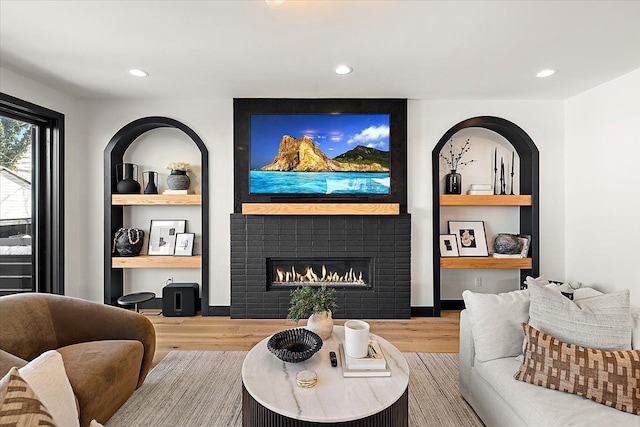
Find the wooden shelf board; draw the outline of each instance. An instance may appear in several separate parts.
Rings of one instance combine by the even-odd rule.
[[[396,203],[243,203],[242,208],[242,214],[267,215],[400,215],[400,206]]]
[[[532,258],[495,258],[490,256],[488,257],[462,257],[440,258],[440,267],[446,269],[521,269],[532,269]]]
[[[201,268],[202,264],[202,259],[201,255],[187,256],[158,256],[141,255],[133,257],[112,257],[112,267],[115,268]]]
[[[114,194],[112,197],[112,204],[115,205],[202,205],[202,194],[175,195],[164,195],[160,194],[156,195],[132,194]]]
[[[440,205],[443,206],[531,206],[532,202],[532,198],[531,195],[440,195]]]

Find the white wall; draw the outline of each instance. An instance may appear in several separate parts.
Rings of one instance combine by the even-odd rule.
[[[231,99],[191,100],[84,100],[79,102],[12,73],[7,80],[4,73],[2,81],[2,91],[32,102],[39,103],[67,114],[67,167],[66,254],[67,294],[97,301],[103,301],[103,179],[104,149],[111,138],[120,128],[132,121],[145,116],[160,115],[177,119],[193,129],[209,148],[211,210],[210,214],[211,250],[210,305],[226,305],[230,304],[230,273],[229,216],[233,209],[233,108]],[[442,101],[410,100],[408,131],[408,209],[412,216],[412,306],[433,306],[432,258],[431,151],[445,132],[460,121],[480,115],[494,115],[514,122],[528,133],[540,150],[541,178],[541,272],[547,277],[564,278],[564,183],[562,171],[564,164],[564,118],[563,103],[558,101]],[[129,160],[139,163],[142,170],[152,169],[165,173],[164,167],[168,156],[189,161],[193,153],[187,152],[189,143],[182,136],[167,130],[157,130],[143,140],[145,147],[127,154]],[[518,288],[517,274],[484,270],[455,273],[443,290],[444,298],[458,299],[463,288],[470,287],[473,277],[482,277],[484,286],[473,290],[487,292]],[[157,270],[140,275],[136,273],[126,275],[126,291],[151,290],[159,294],[169,274],[177,281],[198,280],[185,270]],[[136,213],[130,212],[132,225],[147,229],[147,222],[154,214],[136,209]],[[176,215],[183,216],[182,208],[175,208]],[[478,210],[476,219],[483,219],[484,213]]]
[[[635,223],[640,217],[640,201],[638,197],[640,182],[638,175],[640,156],[640,138],[638,130],[640,118],[640,69],[585,92],[566,101],[565,113],[566,117],[566,226],[565,230],[566,250],[565,256],[567,279],[581,282],[608,291],[630,288],[632,302],[640,305],[640,283],[637,279],[638,245],[640,238],[640,227]]]
[[[65,290],[66,294],[90,299],[93,295],[90,289],[100,284],[102,275],[96,276],[89,274],[83,263],[84,254],[88,251],[93,249],[91,243],[84,238],[85,232],[78,220],[82,218],[85,206],[82,194],[86,191],[86,187],[82,186],[81,172],[78,166],[83,164],[86,154],[83,143],[84,139],[83,114],[77,100],[60,92],[21,76],[5,68],[0,68],[0,91],[7,94],[52,110],[56,111],[65,115],[65,171],[64,175],[65,185],[65,222],[64,226],[65,246]],[[100,226],[100,223],[90,225],[93,227]]]

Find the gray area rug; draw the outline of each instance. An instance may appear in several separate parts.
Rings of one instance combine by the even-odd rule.
[[[241,427],[241,368],[246,352],[236,351],[227,352],[211,351],[176,351],[168,354],[149,374],[145,382],[108,422],[106,427],[152,426],[157,427],[194,426]],[[410,370],[409,399],[409,425],[413,427],[434,426],[441,427],[484,426],[458,392],[458,355],[439,353],[403,353],[408,362]]]

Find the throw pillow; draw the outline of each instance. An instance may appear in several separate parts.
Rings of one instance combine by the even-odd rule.
[[[19,369],[20,374],[40,398],[48,409],[56,423],[60,427],[79,427],[79,417],[75,401],[75,397],[66,373],[61,355],[56,350],[51,350],[42,354],[30,362],[25,366]]]
[[[631,306],[632,326],[632,349],[640,349],[640,307],[632,304]]]
[[[17,369],[14,366],[0,381],[0,426],[26,427],[37,426],[44,426],[55,427],[56,425],[50,413],[27,382],[21,377]]]
[[[530,295],[529,322],[534,328],[554,336],[563,341],[586,347],[611,350],[631,348],[631,320],[629,296],[629,291],[625,290],[573,301],[566,298],[559,293],[546,287],[535,284],[531,284],[529,288]]]
[[[522,353],[522,333],[521,324],[528,321],[529,315],[529,290],[524,290],[498,294],[489,294],[477,293],[465,290],[462,295],[471,320],[472,329],[476,359],[482,362],[505,357],[514,357]]]
[[[585,397],[610,407],[640,416],[640,378],[637,374],[640,370],[640,350],[607,351],[583,347],[565,343],[526,324],[522,324],[527,342],[525,356],[514,379],[532,384]]]

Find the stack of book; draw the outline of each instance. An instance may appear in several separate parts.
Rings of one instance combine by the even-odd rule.
[[[163,191],[163,194],[166,195],[186,195],[188,194],[188,190],[168,190],[170,189]]]
[[[369,342],[369,348],[367,356],[363,358],[354,358],[346,355],[342,344],[339,345],[340,358],[342,362],[343,374],[344,377],[359,377],[382,376],[390,376],[391,374],[382,350],[378,342],[374,340]]]
[[[469,195],[494,195],[493,190],[491,185],[489,184],[471,184],[469,189],[467,193]]]

